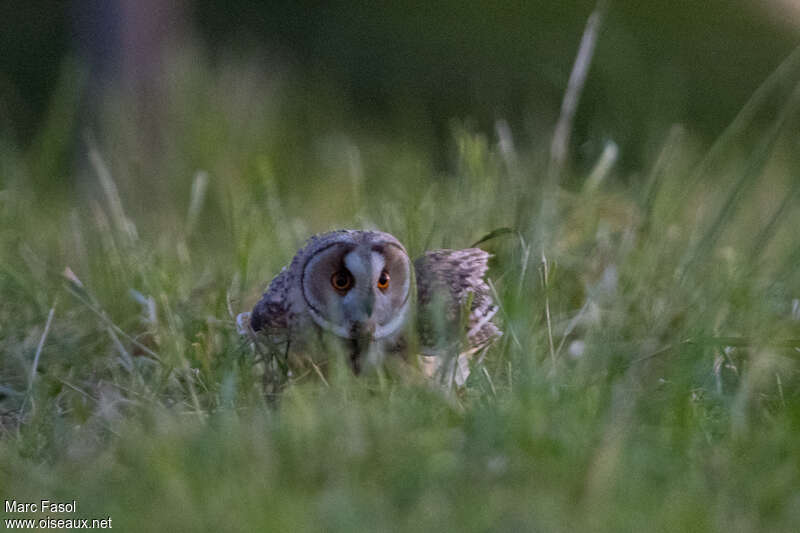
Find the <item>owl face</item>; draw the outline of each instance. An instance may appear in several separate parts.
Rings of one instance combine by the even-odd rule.
[[[409,306],[411,279],[411,263],[403,246],[391,235],[378,232],[361,232],[357,234],[342,234],[340,238],[326,240],[316,249],[310,251],[302,268],[301,283],[302,295],[312,318],[318,326],[343,338],[354,339],[367,337],[376,340],[391,336],[403,327]]]

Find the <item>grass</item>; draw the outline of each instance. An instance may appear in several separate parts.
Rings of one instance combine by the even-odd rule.
[[[613,145],[592,173],[563,168],[560,186],[548,185],[547,146],[519,147],[502,121],[496,134],[454,125],[450,172],[436,171],[431,155],[399,139],[359,132],[330,91],[305,89],[287,74],[268,76],[248,64],[227,61],[214,68],[175,57],[160,79],[159,98],[146,102],[121,86],[95,101],[91,124],[78,124],[73,108],[85,88],[83,76],[65,68],[46,132],[27,151],[0,143],[0,499],[78,501],[74,518],[110,518],[121,530],[292,530],[793,531],[800,522],[800,306],[798,168],[794,85],[799,75],[792,59],[758,93],[712,149],[678,126],[664,133],[663,147],[639,176],[615,171]],[[504,337],[473,370],[468,384],[454,396],[409,376],[355,378],[335,364],[324,382],[311,374],[297,379],[273,402],[264,401],[252,350],[235,332],[234,315],[251,307],[267,284],[311,233],[339,227],[376,227],[397,235],[414,255],[430,247],[464,247],[503,227],[481,245],[494,254],[490,275],[501,306]],[[80,143],[81,163],[73,170],[68,132],[85,126],[89,132]]]

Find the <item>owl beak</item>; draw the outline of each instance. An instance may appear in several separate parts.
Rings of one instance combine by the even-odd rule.
[[[376,328],[375,322],[371,319],[367,319],[367,320],[355,322],[353,328],[354,338],[365,340],[370,340],[373,338]]]
[[[351,304],[351,310],[349,318],[352,322],[354,330],[359,334],[367,332],[374,333],[375,325],[372,319],[372,314],[374,306],[374,295],[370,292],[356,295],[358,296]]]

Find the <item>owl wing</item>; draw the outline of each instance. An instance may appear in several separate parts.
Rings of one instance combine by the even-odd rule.
[[[417,283],[418,313],[417,326],[423,353],[434,353],[466,335],[469,346],[463,348],[468,351],[481,348],[502,334],[493,320],[498,308],[492,298],[490,289],[484,278],[488,267],[489,253],[477,248],[455,250],[444,249],[428,251],[414,262]]]
[[[270,336],[283,333],[288,333],[290,309],[289,303],[290,273],[289,269],[284,268],[272,281],[260,300],[253,309],[250,315],[250,326],[254,332],[262,331]]]

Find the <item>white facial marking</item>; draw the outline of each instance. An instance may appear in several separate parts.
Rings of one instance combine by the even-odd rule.
[[[370,260],[372,268],[372,274],[373,282],[376,282],[378,278],[383,270],[385,265],[385,259],[383,255],[376,251],[372,251],[370,255]]]
[[[366,264],[362,261],[357,249],[347,254],[344,258],[344,263],[347,269],[349,270],[353,277],[357,282],[369,278],[369,272]]]
[[[390,336],[401,328],[405,322],[409,305],[408,300],[403,306],[387,324],[377,326],[373,338],[377,340]]]

